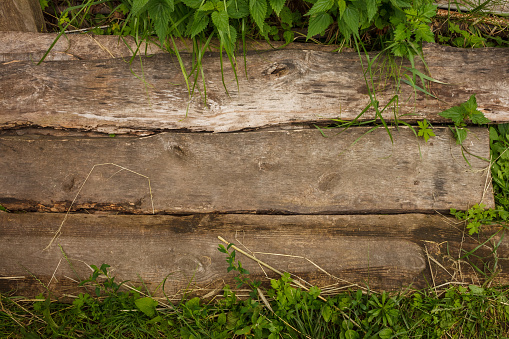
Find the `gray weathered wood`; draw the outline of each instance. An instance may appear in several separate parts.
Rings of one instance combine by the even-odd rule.
[[[13,128],[23,126],[34,126],[88,130],[110,133],[126,133],[133,132],[149,134],[156,130],[183,129],[193,131],[207,131],[224,132],[278,125],[330,121],[331,118],[354,119],[370,101],[357,53],[335,54],[305,50],[283,50],[249,54],[247,62],[249,81],[245,79],[242,58],[238,59],[238,76],[240,88],[238,93],[230,65],[225,65],[225,80],[230,96],[225,93],[221,78],[219,59],[217,55],[207,55],[203,62],[207,83],[207,99],[205,107],[198,88],[191,102],[176,57],[166,54],[143,59],[143,73],[138,59],[131,66],[123,60],[49,62],[39,66],[29,62],[7,62],[0,65],[0,128]],[[480,108],[492,121],[509,121],[509,89],[507,81],[509,49],[478,49],[472,50],[447,48],[430,45],[425,48],[426,61],[433,77],[450,85],[432,84],[429,90],[444,101],[437,100],[418,92],[416,102],[412,98],[414,90],[402,83],[398,118],[410,122],[425,118],[434,122],[445,122],[437,113],[465,101],[474,93]],[[377,87],[377,98],[382,108],[395,95],[391,80],[383,79]],[[386,119],[394,119],[394,111],[389,108],[383,113]],[[361,120],[374,118],[374,113],[369,110]],[[135,76],[144,77],[144,82]]]
[[[461,1],[441,0],[435,1],[440,8],[455,10],[458,10],[462,12],[467,12],[476,8],[481,7],[479,10],[489,13],[496,14],[501,14],[505,15],[509,14],[509,1],[493,1],[475,0]]]
[[[44,61],[81,60],[91,60],[130,57],[137,48],[134,38],[103,35],[85,34],[67,34],[58,39]],[[0,62],[21,61],[39,61],[54,42],[58,34],[54,33],[6,32],[0,32]],[[266,41],[246,41],[246,46],[249,51],[267,51],[276,48],[283,48],[289,50],[300,49],[330,52],[336,50],[341,46],[331,45],[318,45],[306,43],[293,43],[283,47],[283,42],[273,42],[269,45]],[[158,42],[153,43],[142,43],[139,47],[139,55],[166,53],[157,46]],[[193,42],[187,39],[177,39],[175,43],[180,52],[192,52]],[[211,39],[209,51],[217,51],[219,47],[219,40]]]
[[[35,32],[41,32],[45,31],[45,23],[39,2],[39,0],[0,0],[0,31],[12,31]]]
[[[138,216],[89,215],[83,214],[69,215],[62,229],[61,235],[49,250],[44,251],[63,219],[64,214],[14,214],[0,213],[0,277],[20,277],[16,279],[0,279],[0,291],[15,288],[25,296],[36,295],[43,287],[32,279],[31,273],[58,294],[83,292],[69,278],[77,280],[87,278],[92,273],[86,265],[109,264],[118,281],[130,280],[132,285],[141,285],[140,279],[153,290],[167,276],[166,291],[170,296],[188,287],[192,289],[202,288],[197,292],[203,295],[232,281],[233,273],[227,274],[226,256],[217,250],[220,236],[255,255],[259,259],[282,271],[286,271],[319,286],[339,287],[353,283],[373,289],[396,289],[410,285],[415,289],[450,282],[476,283],[479,279],[466,260],[462,260],[460,275],[458,258],[461,250],[470,251],[479,244],[479,239],[463,235],[464,225],[458,225],[456,220],[434,215],[409,214],[405,215],[290,216],[246,215]],[[266,281],[264,274],[256,263],[237,252],[237,257],[254,277]],[[496,282],[505,283],[509,281],[507,261],[501,260],[497,263],[502,271]],[[509,253],[507,236],[498,248],[498,257],[506,257]],[[477,250],[476,255],[490,259],[490,243]],[[61,252],[66,254],[78,277]],[[488,229],[486,235],[492,235],[496,229]],[[492,241],[500,241],[500,232]],[[276,274],[265,270],[272,279]],[[318,266],[333,276],[325,275]]]
[[[152,201],[155,212],[174,213],[250,212],[265,213],[382,213],[447,211],[451,208],[464,209],[482,200],[489,208],[494,206],[487,162],[465,153],[472,167],[463,158],[461,148],[455,142],[448,128],[435,127],[436,137],[426,144],[407,128],[391,129],[394,140],[394,145],[383,127],[367,134],[369,128],[352,128],[337,136],[331,130],[327,139],[316,129],[233,133],[163,133],[147,137],[88,138],[82,137],[0,136],[0,204],[9,209],[22,209],[32,211],[65,211],[76,196],[73,208],[111,210],[139,213],[152,213]],[[488,130],[484,128],[471,128],[465,144],[467,151],[485,159],[489,158]],[[149,191],[148,178],[151,184],[152,198]]]

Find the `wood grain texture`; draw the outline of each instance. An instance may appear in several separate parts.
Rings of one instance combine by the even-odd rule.
[[[495,205],[487,172],[488,163],[468,154],[489,158],[488,130],[483,128],[470,128],[465,154],[472,167],[463,159],[461,148],[455,143],[449,128],[435,127],[436,137],[426,144],[407,128],[393,129],[394,145],[383,127],[367,134],[369,128],[350,128],[337,137],[333,129],[327,139],[317,130],[262,131],[235,133],[163,133],[147,137],[94,138],[27,136],[0,136],[0,204],[11,210],[46,211],[64,212],[77,196],[73,209],[109,210],[134,213],[152,213],[152,201],[155,213],[288,213],[292,214],[383,213],[447,211],[451,208],[464,209],[481,201],[491,208]]]
[[[0,31],[11,31],[34,32],[42,32],[46,30],[45,23],[41,8],[38,0],[0,0]]]
[[[128,36],[121,39],[117,36],[86,34],[68,34],[62,36],[56,43],[47,56],[44,61],[81,60],[95,60],[115,58],[130,57],[138,47],[133,38]],[[0,62],[23,61],[39,61],[50,47],[58,35],[57,33],[7,32],[0,32]],[[333,45],[319,45],[307,43],[293,43],[283,47],[284,43],[274,41],[270,45],[265,41],[250,40],[246,42],[246,46],[249,51],[266,51],[281,48],[288,50],[302,49],[329,52],[336,50],[341,46]],[[139,47],[140,55],[151,55],[166,52],[157,47],[158,39],[152,43],[142,43]],[[193,41],[186,39],[178,39],[174,42],[180,52],[192,52]],[[218,39],[211,39],[209,51],[217,51],[219,47]]]
[[[143,59],[143,73],[138,60],[131,65],[122,60],[48,62],[38,66],[30,62],[6,62],[0,65],[0,128],[14,128],[22,126],[35,126],[68,129],[90,130],[108,133],[135,133],[148,134],[163,130],[175,130],[227,132],[271,126],[329,121],[333,118],[354,119],[368,104],[369,98],[358,55],[354,53],[335,54],[306,50],[282,50],[269,52],[251,53],[247,59],[248,81],[244,75],[243,63],[239,57],[238,69],[240,92],[237,91],[231,67],[225,66],[225,82],[229,91],[228,97],[222,83],[218,55],[207,55],[203,61],[207,84],[207,102],[197,91],[190,101],[176,57],[166,54]],[[490,120],[501,122],[509,121],[509,86],[507,82],[509,49],[456,49],[428,45],[425,49],[425,57],[432,76],[448,85],[432,84],[430,90],[439,97],[442,101],[418,93],[415,102],[413,89],[403,83],[399,101],[400,107],[397,117],[411,123],[426,118],[433,122],[445,122],[437,113],[465,101],[475,93],[479,106]],[[377,80],[377,97],[381,108],[393,98],[395,90],[389,79]],[[384,114],[386,120],[394,119],[394,111],[388,108]],[[361,120],[372,119],[375,113],[370,110]],[[144,76],[145,82],[136,77]]]
[[[463,225],[441,216],[412,214],[402,215],[292,216],[243,215],[141,216],[85,215],[81,214],[69,215],[61,235],[49,250],[43,252],[63,219],[63,214],[14,214],[0,213],[0,254],[2,258],[0,277],[25,277],[14,280],[0,280],[0,290],[15,288],[24,295],[37,293],[42,286],[33,283],[28,271],[58,293],[76,292],[77,288],[68,277],[78,280],[89,276],[91,272],[86,265],[108,263],[118,280],[129,280],[136,286],[141,280],[154,289],[167,275],[166,290],[170,295],[184,289],[191,280],[190,288],[203,288],[202,294],[231,282],[234,274],[226,274],[226,256],[217,250],[220,236],[250,252],[263,261],[280,270],[289,272],[313,284],[341,286],[353,283],[377,289],[396,289],[410,285],[414,288],[422,288],[433,282],[437,285],[450,281],[477,282],[476,275],[466,263],[459,274],[457,259],[461,249],[469,251],[477,246],[479,240],[463,235]],[[237,257],[254,277],[266,281],[263,272],[257,264],[238,253]],[[496,282],[508,282],[507,262],[502,260],[498,262],[503,272]],[[504,240],[498,249],[498,256],[503,257],[509,254],[508,241]],[[489,257],[491,241],[475,253],[481,257]],[[73,272],[61,251],[66,254],[79,276]],[[500,241],[500,233],[492,241]],[[268,277],[276,277],[272,272],[268,272]],[[331,274],[326,275],[317,266]]]

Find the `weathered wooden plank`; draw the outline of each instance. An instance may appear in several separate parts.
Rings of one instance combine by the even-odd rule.
[[[453,220],[436,215],[409,214],[405,215],[291,216],[247,215],[139,216],[124,216],[73,214],[68,217],[62,229],[61,235],[49,250],[44,251],[63,219],[63,214],[13,214],[1,213],[0,218],[0,277],[25,277],[14,280],[0,280],[0,290],[15,288],[25,295],[38,293],[42,286],[31,279],[31,273],[56,292],[77,292],[76,284],[66,277],[79,280],[62,253],[66,255],[81,280],[92,273],[86,265],[108,263],[118,280],[129,280],[136,286],[141,281],[153,288],[167,277],[166,292],[171,295],[186,288],[203,288],[202,295],[231,281],[234,275],[226,273],[225,255],[217,251],[219,241],[216,236],[221,236],[276,268],[293,274],[313,284],[338,287],[353,283],[365,287],[369,284],[372,289],[395,289],[412,284],[413,289],[452,281],[472,283],[480,281],[464,258],[459,274],[459,254],[476,248],[479,240],[463,234],[463,227]],[[238,253],[237,257],[254,277],[266,281],[263,272],[257,264]],[[502,270],[498,282],[508,282],[508,262],[501,260],[497,263]],[[499,258],[509,255],[508,243],[505,239],[498,248]],[[491,257],[490,241],[475,254],[481,257]],[[266,270],[269,277],[275,277],[274,273]],[[498,234],[493,241],[501,240]],[[319,270],[318,266],[329,274]]]
[[[500,14],[505,15],[509,14],[509,2],[505,1],[491,1],[475,0],[461,1],[441,0],[436,1],[439,8],[455,10],[463,12],[467,12],[472,10],[477,9],[484,12],[495,14]]]
[[[67,34],[59,38],[44,61],[79,60],[93,60],[126,57],[132,57],[132,51],[139,49],[132,37],[124,37],[88,34]],[[0,32],[0,62],[21,61],[39,61],[53,43],[58,34],[54,33],[8,32]],[[319,45],[304,43],[293,43],[283,47],[283,42],[273,42],[269,45],[266,41],[246,41],[247,51],[267,51],[275,48],[312,50],[330,52],[336,50],[341,46],[329,45]],[[157,46],[156,43],[142,43],[139,47],[140,55],[166,53]],[[180,52],[192,52],[193,42],[187,39],[178,39],[174,42]],[[219,47],[218,39],[211,39],[209,51],[217,51]]]
[[[41,32],[45,31],[45,23],[40,4],[38,0],[0,0],[0,31],[12,31],[35,32]]]
[[[76,197],[74,209],[101,209],[140,213],[195,213],[255,212],[260,213],[383,213],[447,211],[451,208],[464,209],[482,200],[487,206],[494,206],[488,171],[488,163],[464,152],[471,166],[463,159],[461,147],[456,144],[448,128],[438,127],[434,129],[437,136],[426,144],[408,128],[392,129],[394,145],[383,127],[367,134],[369,128],[350,128],[337,137],[332,130],[328,139],[315,129],[283,131],[263,131],[236,133],[163,133],[147,137],[98,138],[25,136],[0,136],[0,204],[9,209],[23,209],[33,211],[65,211]],[[483,128],[472,128],[465,144],[467,152],[488,159],[489,155],[488,130]]]
[[[244,77],[243,61],[238,63],[238,76],[240,92],[236,90],[235,80],[230,67],[225,65],[225,82],[229,90],[229,97],[225,92],[221,78],[219,59],[216,55],[207,55],[203,61],[207,84],[206,106],[197,90],[191,101],[176,58],[170,55],[158,55],[143,59],[143,72],[139,60],[130,65],[122,60],[49,62],[39,66],[29,62],[8,62],[0,65],[0,128],[34,126],[88,130],[110,133],[151,133],[155,130],[179,129],[222,132],[293,123],[325,122],[338,117],[348,120],[354,119],[369,103],[366,85],[358,55],[354,53],[335,54],[304,50],[283,50],[250,54],[247,61],[248,80]],[[471,94],[476,94],[479,106],[492,121],[509,121],[509,88],[507,80],[509,49],[479,49],[471,50],[447,48],[430,45],[425,48],[426,61],[433,77],[450,85],[433,84],[429,90],[444,101],[437,100],[418,92],[416,100],[407,100],[415,95],[413,89],[403,83],[399,101],[398,119],[412,122],[426,118],[437,123],[445,121],[437,113],[467,100]],[[394,88],[387,79],[381,79],[378,88],[377,99],[382,107],[394,97]],[[386,120],[394,119],[395,113],[389,107],[384,113]],[[374,112],[368,111],[361,120],[374,118]],[[135,76],[144,77],[145,83]]]

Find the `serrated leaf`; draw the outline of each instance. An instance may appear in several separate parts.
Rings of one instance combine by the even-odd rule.
[[[187,6],[194,9],[198,9],[200,6],[202,2],[201,0],[182,0],[183,3]]]
[[[286,0],[269,0],[269,2],[272,8],[278,17],[280,14],[280,13],[286,2]]]
[[[155,314],[156,310],[156,306],[158,305],[158,302],[149,297],[145,297],[145,298],[136,299],[135,302],[136,307],[141,310],[144,314],[151,318],[153,318]]]
[[[367,17],[369,22],[371,22],[375,15],[376,15],[378,7],[377,5],[377,1],[375,0],[366,0]]]
[[[153,21],[157,36],[158,36],[161,42],[165,39],[168,33],[169,29],[169,25],[170,15],[174,8],[174,4],[173,0],[151,0],[147,6],[150,17]]]
[[[284,6],[280,13],[280,18],[282,23],[289,25],[291,28],[293,24],[293,15],[291,11],[288,7]]]
[[[250,11],[249,10],[249,4],[248,0],[230,0],[227,4],[228,16],[234,19],[240,19],[249,16]]]
[[[463,106],[468,114],[470,114],[474,113],[477,109],[477,104],[475,95],[471,95],[467,101],[464,103],[460,105]]]
[[[133,3],[131,9],[131,13],[134,17],[135,16],[140,13],[145,6],[148,2],[150,0],[133,0]]]
[[[400,9],[412,7],[410,3],[406,1],[402,0],[390,0],[391,4],[395,7]]]
[[[265,16],[267,12],[267,4],[266,0],[250,0],[249,3],[249,7],[251,15],[254,20],[263,34],[264,31],[264,25]]]
[[[312,16],[311,17],[309,23],[308,29],[307,38],[308,39],[312,37],[325,31],[330,25],[333,21],[332,17],[327,13],[319,13],[319,14]]]
[[[208,26],[210,19],[209,20],[209,15],[204,12],[200,11],[196,11],[195,14],[189,22],[188,24],[187,31],[188,35],[192,38],[199,34],[200,33]]]
[[[334,0],[318,0],[309,11],[304,15],[309,16],[314,15],[319,13],[326,12],[334,5]]]
[[[407,30],[406,26],[402,23],[401,23],[397,25],[395,30],[394,33],[394,41],[399,42],[401,42],[406,40],[409,38],[410,38],[411,33]]]
[[[462,125],[465,117],[466,117],[467,113],[463,107],[461,106],[455,106],[451,108],[443,111],[444,112],[439,113],[439,115],[447,119],[451,119],[457,126]]]
[[[427,24],[423,23],[420,23],[415,32],[415,41],[419,42],[420,41],[430,42],[434,42],[434,35],[431,29]]]
[[[485,124],[487,124],[491,122],[488,118],[486,118],[482,112],[477,110],[471,114],[470,117],[472,123],[480,125]]]
[[[345,11],[343,17],[342,17],[350,31],[356,35],[358,35],[359,23],[360,18],[359,13],[357,9],[350,6],[345,9]]]
[[[331,306],[326,305],[325,306],[321,308],[321,314],[325,321],[326,322],[328,323],[330,320],[332,315],[332,311],[330,307]]]
[[[219,11],[216,11],[212,12],[211,17],[213,23],[219,31],[226,33],[228,31],[229,27],[229,20],[228,13],[225,11],[217,12]]]

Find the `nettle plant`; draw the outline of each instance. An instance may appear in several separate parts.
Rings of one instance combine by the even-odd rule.
[[[376,28],[380,34],[385,34],[388,48],[397,56],[414,56],[420,48],[420,42],[426,41],[430,42],[434,41],[434,36],[428,24],[436,13],[436,7],[428,0],[310,0],[300,3],[296,1],[289,2],[285,0],[122,0],[121,8],[128,13],[121,33],[136,36],[145,36],[146,32],[157,35],[162,46],[173,47],[171,42],[173,38],[184,37],[199,40],[206,43],[210,37],[218,38],[222,48],[232,59],[238,42],[245,39],[246,35],[262,37],[266,39],[280,39],[280,35],[287,43],[292,42],[296,34],[292,29],[297,23],[308,29],[306,39],[324,35],[327,30],[332,32],[330,41],[351,41],[351,38],[359,38],[369,29]],[[301,10],[291,10],[297,7]]]

